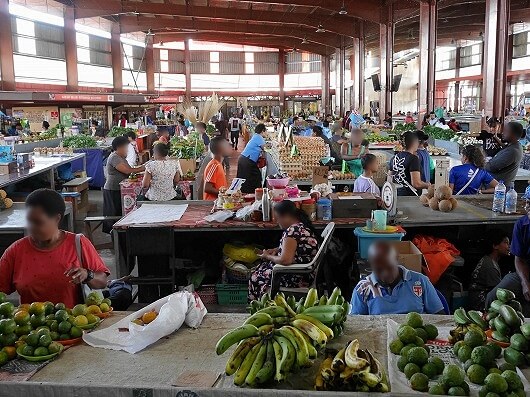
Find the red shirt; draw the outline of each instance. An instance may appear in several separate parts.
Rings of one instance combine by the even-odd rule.
[[[50,301],[54,303],[63,302],[67,307],[71,308],[80,302],[81,294],[80,285],[70,284],[70,278],[64,275],[65,271],[71,268],[80,266],[75,245],[75,234],[66,231],[66,236],[58,246],[51,250],[45,250],[39,249],[33,245],[29,237],[25,237],[12,244],[4,253],[0,259],[0,291],[10,294],[16,291],[20,294],[20,303],[26,303]],[[92,271],[110,273],[92,244],[86,237],[82,236],[81,242],[83,261],[83,267]]]

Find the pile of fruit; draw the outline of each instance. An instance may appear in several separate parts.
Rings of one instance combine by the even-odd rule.
[[[343,348],[333,354],[328,354],[320,367],[315,380],[315,390],[320,391],[347,391],[370,392],[380,392],[384,393],[390,391],[390,384],[386,373],[380,362],[367,350],[361,350],[359,347],[359,341],[356,339],[351,341]]]
[[[0,209],[7,209],[12,207],[13,203],[12,199],[11,199],[7,197],[7,193],[4,190],[0,189]]]
[[[488,326],[486,321],[482,317],[481,313],[477,311],[471,310],[467,312],[463,308],[459,308],[454,312],[453,316],[456,326],[455,328],[451,330],[449,335],[448,340],[451,344],[455,344],[459,341],[464,340],[464,338],[469,329],[477,328],[480,332],[486,330]]]
[[[100,291],[91,291],[85,299],[85,304],[87,307],[87,313],[93,314],[101,318],[106,317],[106,315],[112,311],[111,302],[110,298],[104,298]]]
[[[427,194],[421,195],[420,197],[420,201],[424,206],[429,207],[433,210],[445,212],[449,212],[453,210],[458,207],[458,202],[452,195],[452,189],[448,186],[443,185],[438,187],[435,192],[434,186],[431,185],[428,190]]]
[[[139,317],[131,321],[134,323],[141,326],[144,326],[152,322],[157,318],[159,313],[154,310],[150,310]]]
[[[385,143],[392,144],[396,142],[396,137],[394,136],[385,135],[385,136],[377,134],[371,133],[373,134],[367,134],[366,136],[366,140],[371,143]]]
[[[332,329],[335,336],[340,336],[343,332],[343,325],[350,310],[350,305],[341,294],[341,290],[337,286],[329,297],[326,295],[318,296],[318,291],[313,288],[309,290],[305,298],[301,298],[297,301],[292,295],[284,299],[289,307],[291,312],[298,314],[306,314],[310,315]],[[268,293],[262,296],[260,300],[255,300],[250,303],[249,311],[251,315],[269,306],[277,306],[276,298],[272,299]],[[280,319],[286,323],[288,319]]]
[[[355,179],[355,174],[348,172],[343,172],[336,170],[330,170],[328,174],[328,178],[330,179],[337,180],[344,180]]]
[[[273,300],[267,296],[260,300],[251,302],[251,315],[243,325],[227,333],[217,342],[216,349],[217,356],[223,354],[233,345],[238,344],[226,365],[226,375],[234,375],[234,385],[256,387],[273,380],[282,381],[292,372],[304,367],[310,367],[318,354],[318,349],[323,349],[335,335],[334,329],[341,332],[344,319],[349,310],[349,304],[341,305],[336,304],[340,296],[340,289],[336,288],[324,305],[324,299],[319,299],[316,290],[311,289],[303,301],[297,302],[291,297],[286,299],[282,293],[278,293]]]

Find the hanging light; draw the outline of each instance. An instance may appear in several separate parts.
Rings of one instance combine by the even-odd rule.
[[[319,24],[316,30],[317,33],[321,33],[325,32],[325,30],[322,24]]]
[[[345,7],[344,0],[343,0],[341,9],[339,10],[339,14],[342,15],[347,15],[348,13],[348,12]]]
[[[308,42],[305,37],[304,37],[301,43],[302,44],[307,44]]]

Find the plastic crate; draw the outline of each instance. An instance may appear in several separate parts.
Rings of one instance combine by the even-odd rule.
[[[223,305],[242,305],[248,303],[248,284],[217,284],[216,287],[218,302],[218,304]]]
[[[372,233],[364,231],[361,227],[354,228],[354,233],[357,238],[358,242],[358,251],[361,259],[367,259],[368,255],[368,250],[371,244],[376,240],[384,240],[401,241],[405,234],[406,233]]]
[[[204,304],[217,304],[217,298],[216,289],[215,285],[203,285],[200,289],[196,291],[199,296]]]

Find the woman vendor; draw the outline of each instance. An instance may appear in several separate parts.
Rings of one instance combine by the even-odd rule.
[[[18,291],[21,303],[26,303],[50,301],[54,303],[62,302],[70,308],[82,302],[81,284],[85,284],[94,289],[106,288],[109,271],[91,243],[86,237],[58,229],[65,212],[65,204],[61,195],[54,190],[40,189],[31,193],[26,199],[28,235],[13,243],[4,253],[0,259],[0,291],[9,294]],[[76,239],[79,238],[80,249],[78,252]]]
[[[341,149],[341,157],[346,163],[350,172],[354,174],[356,178],[360,176],[363,172],[361,159],[363,155],[369,153],[369,149],[362,144],[364,139],[364,134],[361,129],[357,128],[352,128],[349,142],[343,143]]]
[[[450,170],[449,179],[449,183],[454,195],[472,195],[482,193],[493,193],[498,183],[488,172],[483,169],[485,165],[485,159],[481,148],[473,145],[468,145],[462,149],[462,165],[456,166]]]
[[[258,124],[255,128],[251,138],[240,155],[238,162],[237,177],[245,180],[241,188],[242,193],[254,193],[255,189],[263,186],[262,176],[258,163],[265,145],[265,141],[262,135],[266,130],[265,124]]]
[[[275,206],[273,210],[279,225],[284,231],[278,248],[265,250],[259,255],[263,261],[253,272],[249,281],[249,301],[258,299],[263,295],[270,290],[272,278],[272,270],[275,264],[287,266],[293,264],[299,264],[310,263],[316,255],[319,247],[319,243],[317,235],[311,222],[305,212],[297,208],[293,202],[288,200],[284,200]],[[309,285],[315,275],[311,275],[308,277],[303,277],[299,275],[283,275],[280,282],[280,286],[292,288],[301,287]]]

